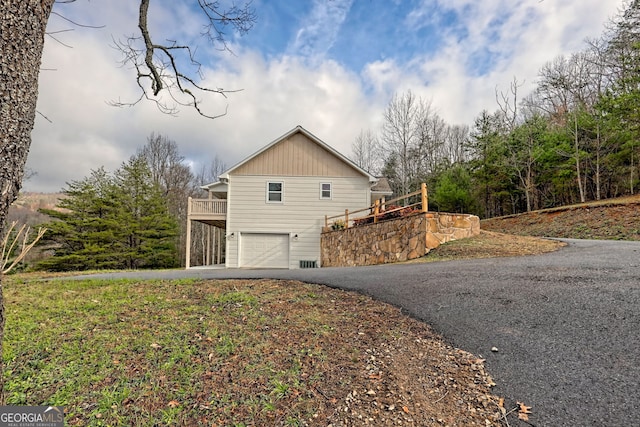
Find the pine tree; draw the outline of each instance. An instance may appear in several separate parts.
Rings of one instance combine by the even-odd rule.
[[[118,216],[122,221],[120,232],[120,238],[123,248],[123,258],[127,264],[125,268],[152,268],[173,267],[177,265],[177,249],[175,245],[178,228],[177,224],[170,214],[162,190],[158,184],[153,182],[150,170],[145,160],[139,157],[132,157],[116,174],[115,180],[117,208],[119,212]]]
[[[65,196],[58,205],[58,210],[41,210],[56,220],[46,225],[51,230],[45,243],[50,245],[54,255],[38,264],[38,268],[58,271],[100,269],[163,268],[176,266],[178,262],[175,240],[178,231],[176,222],[169,214],[160,189],[152,181],[148,167],[142,160],[133,158],[112,176],[101,169],[92,172],[91,176],[80,181],[71,182],[64,191]]]
[[[500,125],[499,117],[484,110],[477,118],[467,147],[470,158],[468,164],[474,186],[474,191],[478,203],[482,209],[480,215],[487,218],[512,213],[511,204],[511,196],[517,189],[507,167],[508,151],[506,145],[507,133]]]
[[[115,240],[114,229],[117,225],[110,214],[113,208],[113,204],[110,196],[112,192],[112,179],[102,168],[92,172],[91,176],[79,181],[68,182],[68,188],[63,191],[64,197],[59,203],[56,210],[40,210],[56,220],[45,225],[50,231],[42,242],[54,248],[55,255],[39,263],[39,268],[58,271],[118,268],[119,262],[113,248]]]
[[[639,161],[640,153],[638,141],[640,137],[640,114],[638,110],[640,103],[640,0],[634,0],[629,3],[627,8],[617,19],[607,41],[607,53],[610,59],[613,82],[601,100],[598,106],[607,120],[606,124],[614,133],[619,145],[618,150],[611,156],[618,169],[625,170],[628,175],[627,183],[630,193],[634,194],[639,181]]]
[[[438,179],[432,197],[432,201],[437,207],[439,211],[450,212],[471,212],[474,208],[474,201],[471,190],[471,178],[468,171],[462,165],[455,165],[442,173]]]

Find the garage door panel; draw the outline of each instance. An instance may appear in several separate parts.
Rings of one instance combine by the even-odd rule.
[[[241,233],[241,249],[240,266],[254,268],[289,268],[289,238],[288,234],[272,234],[250,233]]]

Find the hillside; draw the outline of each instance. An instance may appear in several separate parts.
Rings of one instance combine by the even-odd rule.
[[[47,216],[39,213],[38,209],[54,209],[60,198],[63,197],[62,193],[45,193],[25,192],[20,194],[18,198],[10,207],[8,217],[8,222],[17,221],[20,223],[25,223],[31,225],[36,225],[51,220]]]
[[[64,195],[61,193],[48,193],[26,192],[22,192],[19,196],[12,206],[12,207],[16,207],[28,209],[35,211],[42,208],[51,209],[55,207],[59,200]]]
[[[640,195],[626,197],[542,210],[521,214],[489,219],[481,221],[481,226],[483,230],[517,235],[530,236],[588,239],[640,240]]]

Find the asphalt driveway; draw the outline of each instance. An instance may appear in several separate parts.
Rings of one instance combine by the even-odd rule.
[[[486,366],[497,384],[494,393],[506,397],[508,402],[520,401],[532,407],[531,423],[537,426],[625,426],[640,425],[640,242],[568,240],[569,245],[557,252],[540,256],[350,268],[330,268],[303,270],[199,270],[128,273],[128,277],[161,278],[199,277],[204,278],[273,278],[294,279],[362,292],[400,307],[408,314],[429,324],[455,346],[486,358]],[[122,277],[122,274],[108,274],[101,277]]]

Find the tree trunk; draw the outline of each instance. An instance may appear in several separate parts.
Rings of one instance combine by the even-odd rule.
[[[4,228],[9,207],[17,197],[20,189],[31,140],[31,134],[35,120],[38,89],[38,79],[47,22],[55,0],[0,0],[0,235]],[[0,277],[0,354],[2,354],[2,342],[4,334],[4,304]],[[2,364],[0,359],[0,373]]]
[[[584,188],[582,183],[580,163],[579,140],[578,130],[577,113],[574,118],[574,144],[576,165],[577,183],[579,191],[580,199],[581,203],[584,203],[586,201]]]
[[[596,139],[597,143],[596,156],[596,174],[595,178],[596,184],[596,200],[601,200],[601,174],[600,169],[602,140],[601,139],[600,126],[598,123],[597,128],[597,134]]]
[[[632,144],[631,151],[630,179],[629,177],[630,185],[630,194],[632,195],[636,194],[634,192],[634,170],[635,166],[634,161],[634,144]]]

